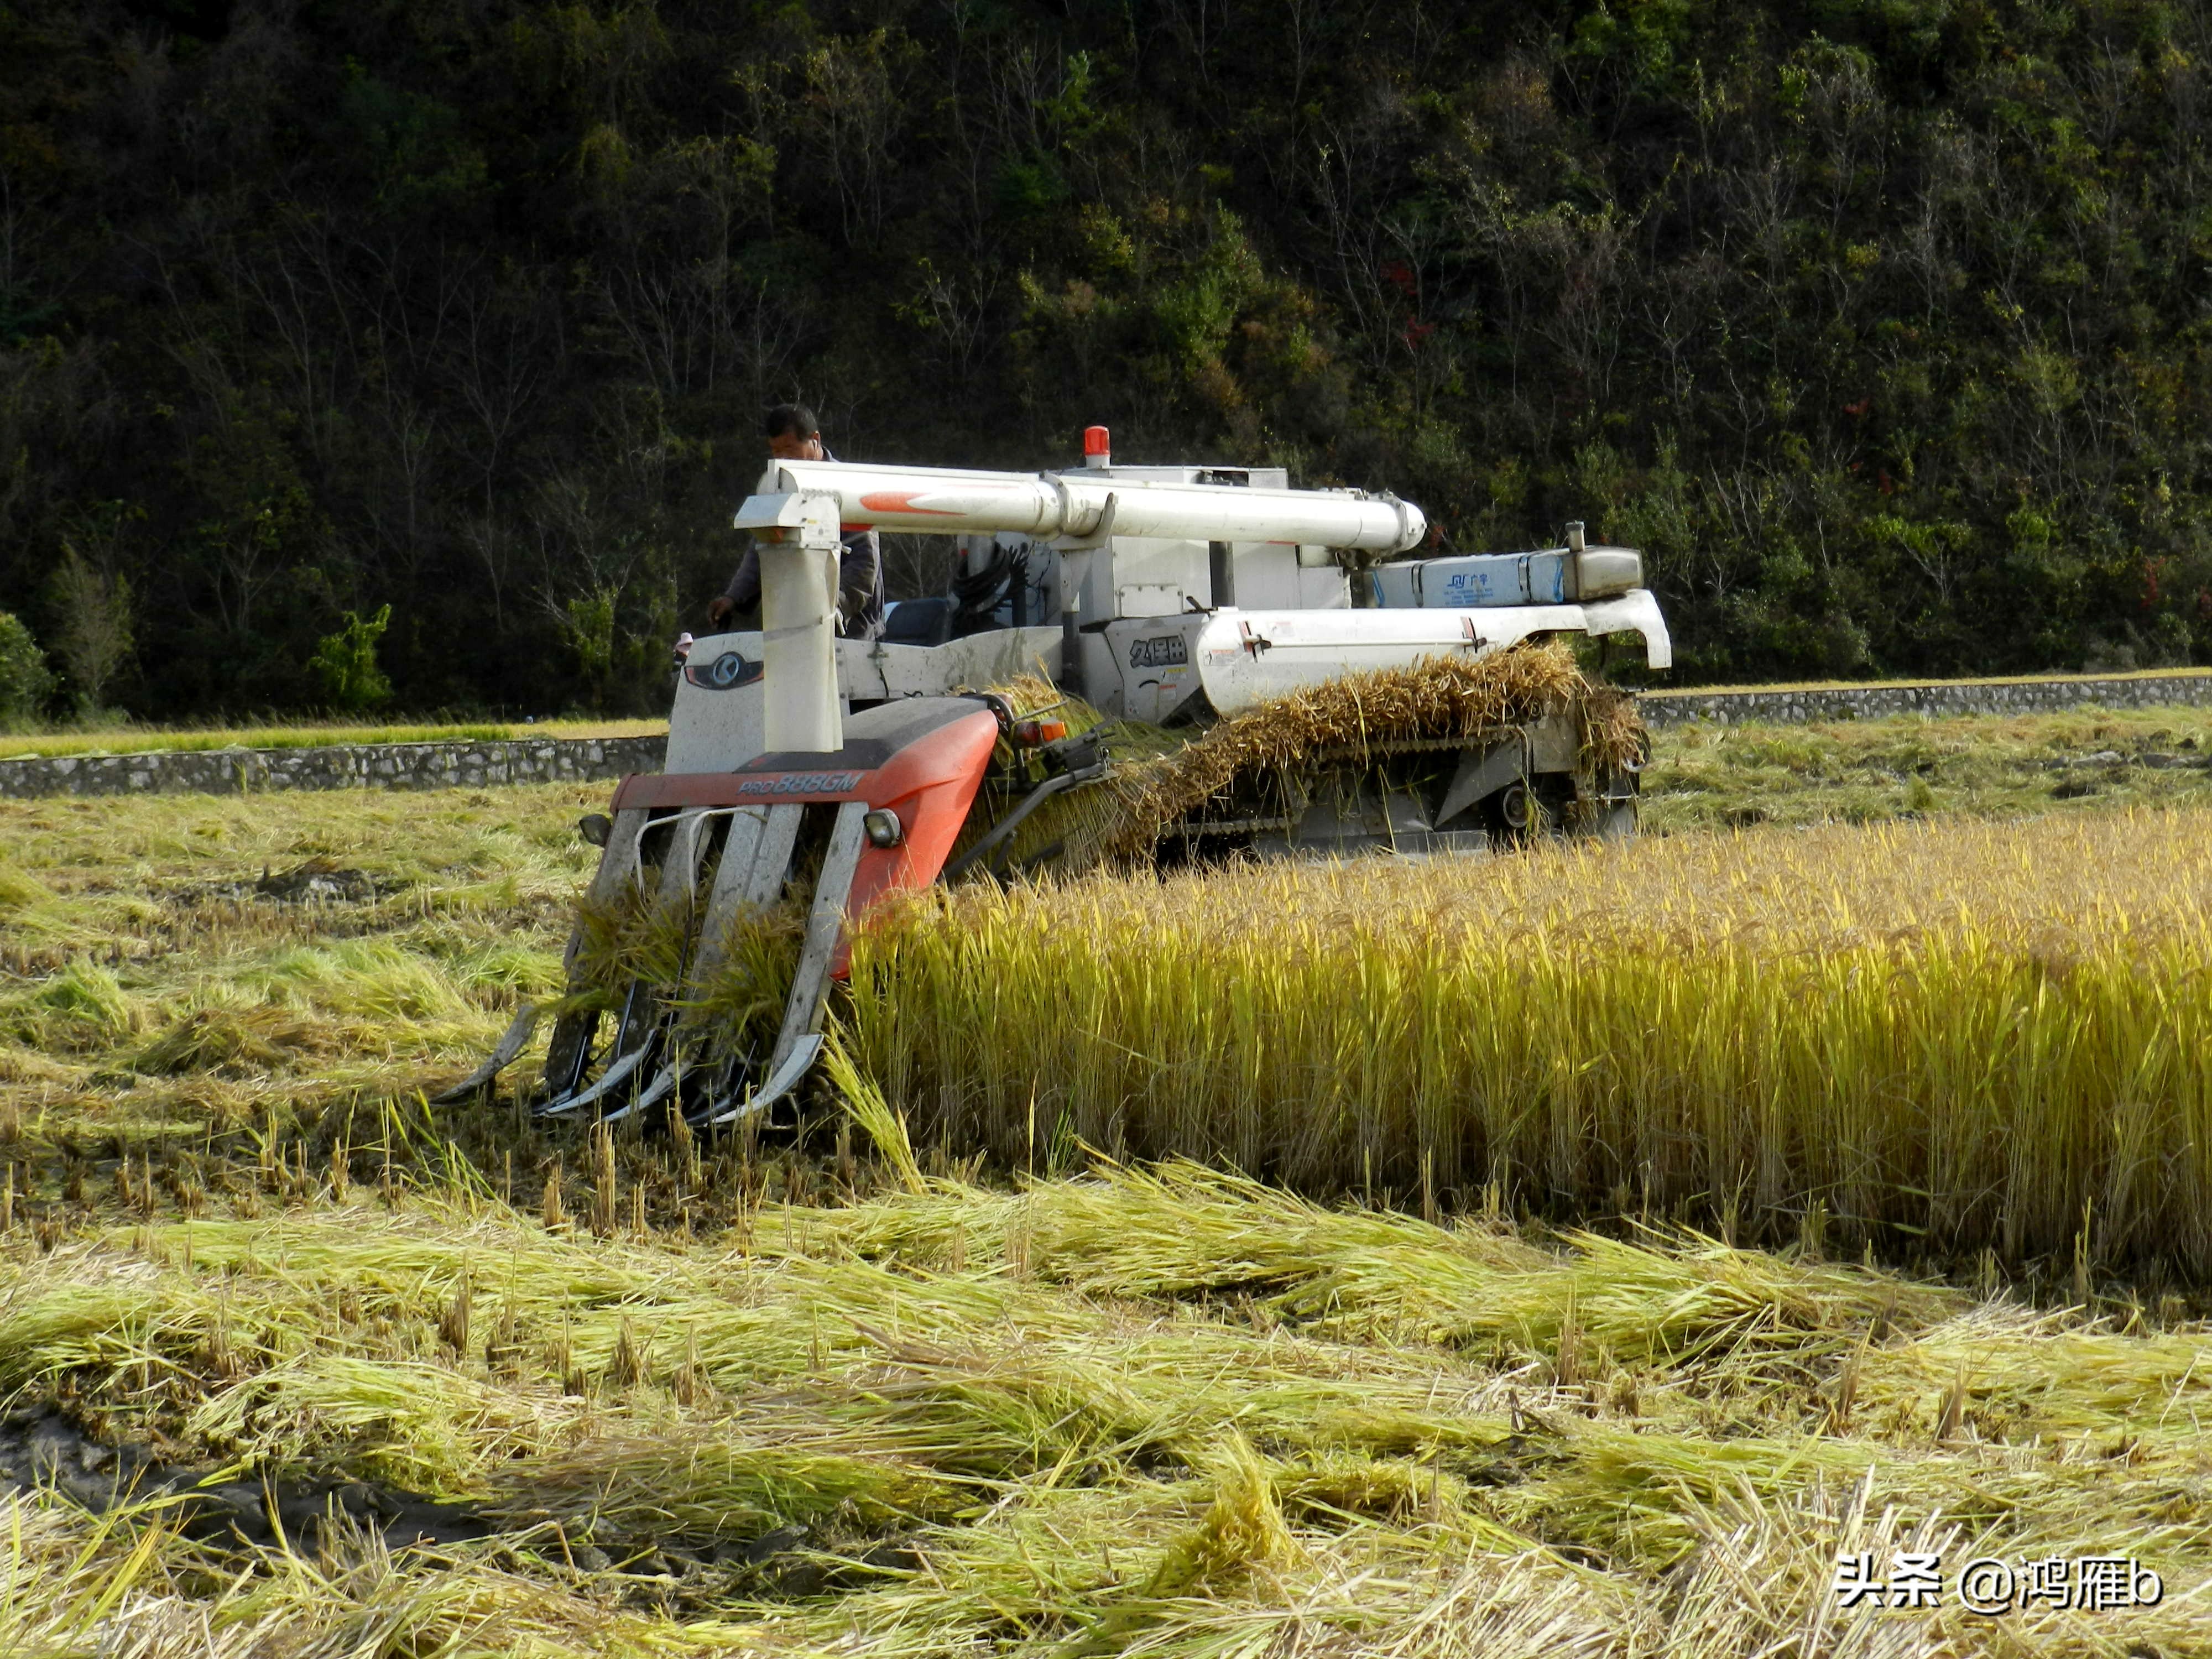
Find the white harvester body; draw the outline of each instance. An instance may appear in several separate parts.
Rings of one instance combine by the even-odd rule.
[[[1282,468],[1113,467],[1100,448],[1083,469],[1035,474],[799,461],[773,463],[734,522],[763,543],[763,628],[696,640],[672,713],[668,770],[730,770],[767,751],[834,750],[838,728],[823,709],[972,689],[1039,672],[1109,714],[1160,725],[1226,714],[1362,670],[1400,667],[1444,655],[1483,656],[1534,636],[1638,635],[1650,667],[1671,664],[1667,627],[1632,551],[1580,546],[1529,555],[1403,562],[1368,575],[1348,568],[1418,548],[1428,531],[1421,509],[1386,494],[1290,489]],[[830,611],[838,528],[957,536],[963,599],[908,600],[879,640],[836,639]],[[1439,603],[1468,586],[1465,567],[1517,562],[1524,592],[1533,568],[1551,585],[1544,603],[1499,604],[1487,585],[1478,604]],[[1364,583],[1378,603],[1355,607],[1353,581]],[[834,664],[834,694],[820,678]]]

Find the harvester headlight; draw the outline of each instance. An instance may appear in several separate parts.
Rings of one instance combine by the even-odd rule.
[[[588,843],[603,848],[608,844],[613,827],[611,819],[605,814],[594,813],[585,816],[579,821],[577,828],[581,837]]]
[[[897,814],[890,808],[876,808],[864,815],[863,825],[869,842],[877,848],[888,848],[898,845],[903,838],[903,827]]]

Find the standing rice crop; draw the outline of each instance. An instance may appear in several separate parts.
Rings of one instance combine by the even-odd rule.
[[[854,955],[854,1046],[917,1134],[1035,1168],[1081,1144],[1122,1156],[1189,1155],[1319,1192],[1387,1191],[1407,1204],[1493,1195],[1559,1213],[1608,1209],[1696,1216],[1757,1237],[1908,1243],[1945,1253],[1991,1248],[2005,1257],[2080,1249],[2102,1261],[2160,1255],[2212,1273],[2212,1090],[2202,1058],[2212,1039],[2211,814],[2161,813],[2004,825],[1972,823],[1555,848],[1511,860],[1371,860],[961,892],[918,903],[868,929]]]

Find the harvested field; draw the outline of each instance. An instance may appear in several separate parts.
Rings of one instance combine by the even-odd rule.
[[[44,1251],[14,1251],[0,1285],[0,1374],[18,1394],[58,1400],[112,1443],[153,1440],[243,1478],[306,1468],[495,1525],[494,1535],[401,1555],[336,1517],[297,1553],[267,1546],[241,1582],[238,1547],[167,1528],[158,1509],[77,1516],[48,1501],[18,1500],[29,1583],[7,1609],[17,1647],[106,1625],[192,1652],[184,1632],[370,1653],[469,1646],[951,1655],[1063,1644],[1105,1651],[1573,1653],[1928,1651],[2113,1652],[2112,1636],[2186,1653],[2212,1632],[2193,1599],[2212,1541],[2203,1503],[2201,1331],[2122,1329],[1865,1270],[1661,1236],[1531,1237],[1480,1216],[1443,1228],[1403,1216],[1324,1210],[1230,1177],[1176,1169],[1042,1182],[1007,1193],[941,1177],[821,1206],[706,1190],[716,1237],[559,1223],[510,1208],[459,1174],[426,1190],[270,1181],[262,1217],[74,1224]],[[2102,1617],[2041,1608],[1999,1624],[1942,1609],[1901,1616],[1838,1616],[1826,1592],[1837,1552],[1911,1540],[1966,1555],[2118,1552],[2154,1562],[2172,1589],[2163,1606]]]
[[[149,1654],[710,1653],[1648,1656],[2194,1653],[2212,1650],[2211,1338],[2189,1209],[2203,1030],[2206,812],[2064,812],[2035,821],[1680,836],[1622,849],[963,892],[870,936],[863,989],[897,968],[897,995],[848,1014],[843,1095],[805,1146],[543,1129],[498,1101],[432,1115],[415,1090],[459,1073],[523,994],[551,986],[596,787],[435,795],[0,805],[0,1482],[9,1530],[0,1650]],[[2164,1577],[2157,1606],[1969,1614],[1955,1579],[1969,1557],[2134,1556]],[[1940,1551],[1952,1586],[1933,1607],[1843,1609],[1831,1591],[1840,1553]],[[1188,1147],[1308,1182],[1316,1197],[1168,1158],[1195,1127]]]
[[[1654,733],[1654,759],[1644,777],[1646,832],[1750,827],[1758,824],[1863,823],[1952,816],[2011,817],[2099,813],[2127,806],[2212,805],[2212,709],[2170,707],[2132,711],[2094,710],[2019,717],[1907,718],[1802,725],[1664,729]]]

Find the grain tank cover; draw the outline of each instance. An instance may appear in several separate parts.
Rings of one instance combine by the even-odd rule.
[[[1625,594],[1644,585],[1641,556],[1636,550],[1592,545],[1579,549],[1565,547],[1514,554],[1476,555],[1401,562],[1382,566],[1372,573],[1377,603],[1383,607],[1462,609],[1571,604]]]

